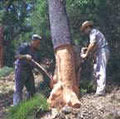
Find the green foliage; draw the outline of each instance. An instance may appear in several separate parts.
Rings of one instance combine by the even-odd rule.
[[[85,80],[85,79],[81,81],[80,84],[80,93],[82,94],[95,92],[96,88],[96,87],[92,80],[88,79],[90,80]]]
[[[33,34],[34,32],[42,35],[43,36],[47,36],[48,29],[49,25],[48,22],[49,24],[47,10],[47,5],[46,0],[37,0],[34,6],[34,9],[32,13],[31,12],[30,22],[33,27]]]
[[[15,49],[19,42],[19,38],[22,33],[30,32],[31,31],[31,27],[27,24],[25,24],[25,20],[29,17],[30,11],[33,8],[28,6],[32,5],[31,4],[31,2],[27,0],[28,1],[20,0],[11,0],[7,1],[1,0],[0,3],[0,23],[4,28],[4,40],[5,56],[4,54],[5,58],[5,64],[9,66],[13,66],[14,57]],[[16,43],[15,41],[16,39]]]
[[[6,1],[2,0],[0,3],[0,19],[1,23],[4,27],[4,40],[5,48],[4,46],[5,52],[5,56],[4,54],[5,60],[5,64],[8,66],[13,66],[15,52],[19,45],[23,42],[29,42],[31,39],[32,34],[36,33],[42,36],[43,37],[43,41],[41,44],[40,50],[39,52],[40,58],[46,56],[54,58],[53,57],[52,44],[50,39],[49,24],[47,9],[47,4],[45,0],[32,0],[34,1],[26,0],[28,1],[20,0],[14,0]],[[46,49],[44,48],[45,46],[46,48]],[[42,56],[41,54],[42,51]]]
[[[118,82],[120,81],[120,74],[119,76],[120,68],[119,69],[120,61],[120,51],[119,53],[120,47],[120,27],[119,23],[120,19],[120,3],[119,1],[101,0],[67,0],[66,5],[71,27],[71,31],[73,39],[73,42],[81,47],[86,46],[88,43],[88,38],[83,35],[80,30],[80,27],[83,21],[88,20],[92,20],[94,23],[96,28],[100,29],[105,35],[106,38],[109,44],[110,50],[110,59],[108,65],[108,78]],[[83,69],[85,73],[90,72],[91,72],[89,64],[86,69]],[[89,77],[89,74],[86,74],[85,77]]]
[[[54,56],[53,53],[52,42],[50,38],[50,35],[49,22],[47,5],[47,1],[45,0],[37,0],[35,4],[34,3],[34,8],[29,19],[29,21],[33,29],[32,28],[32,33],[36,33],[41,35],[43,37],[43,41],[41,41],[40,49],[39,54],[41,57],[42,58],[52,58],[52,60]]]
[[[31,116],[31,119],[35,118],[34,117],[34,114],[36,110],[41,109],[45,111],[46,110],[48,110],[48,105],[45,97],[40,94],[37,94],[36,96],[28,101],[23,102],[17,106],[10,108],[9,112],[7,116],[8,116],[8,119],[30,119]]]
[[[82,47],[84,43],[84,39],[86,39],[80,31],[80,27],[83,21],[88,20],[93,20],[95,23],[95,25],[103,26],[101,27],[104,28],[103,23],[104,22],[107,20],[106,15],[107,17],[106,12],[107,14],[106,9],[107,9],[106,6],[106,0],[67,0],[67,5],[66,3],[68,15],[70,20],[71,30],[73,38],[73,42],[74,40],[76,43],[76,39],[78,41],[77,44],[81,45]],[[103,18],[104,16],[104,20]]]
[[[0,77],[4,77],[7,76],[12,72],[13,72],[14,69],[10,67],[5,66],[5,68],[4,66],[1,70],[0,68]]]
[[[7,1],[1,0],[0,3],[0,23],[4,26],[5,54],[5,64],[8,66],[12,66],[15,59],[14,58],[15,51],[22,42],[29,42],[33,33],[37,33],[43,36],[43,40],[41,43],[41,45],[39,53],[40,58],[44,60],[44,58],[49,57],[47,58],[53,59],[54,58],[54,54],[51,41],[50,35],[49,20],[48,15],[49,17],[48,10],[47,1],[45,0],[31,0],[33,1],[27,0],[28,1],[20,0],[11,0]],[[111,51],[111,57],[108,66],[109,72],[108,70],[108,75],[119,82],[120,76],[118,75],[120,70],[119,66],[120,64],[119,60],[120,54],[119,52],[120,48],[120,40],[119,42],[120,36],[120,27],[119,23],[120,19],[120,2],[116,0],[112,1],[108,0],[66,0],[66,6],[69,19],[73,42],[81,47],[86,46],[88,43],[88,38],[83,35],[80,31],[80,27],[83,21],[88,20],[93,20],[96,27],[102,31],[105,35],[106,39],[108,40]],[[88,67],[84,72],[89,72],[87,69],[89,69]]]

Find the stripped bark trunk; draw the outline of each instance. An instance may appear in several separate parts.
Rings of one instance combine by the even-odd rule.
[[[56,60],[56,73],[54,73],[58,75],[53,77],[58,79],[55,80],[57,80],[56,84],[55,84],[48,100],[48,104],[49,103],[51,107],[56,107],[60,108],[66,105],[68,105],[72,107],[80,107],[80,103],[78,97],[79,90],[78,87],[76,79],[75,68],[75,63],[73,49],[71,43],[70,29],[69,28],[68,20],[65,7],[64,0],[48,0],[49,7],[49,11],[50,23],[52,40],[55,52]]]

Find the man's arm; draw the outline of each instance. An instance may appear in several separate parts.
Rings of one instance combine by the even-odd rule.
[[[24,59],[31,60],[32,59],[31,55],[27,54],[27,52],[26,52],[29,47],[28,44],[25,43],[21,45],[18,49],[15,56],[16,59]]]
[[[16,55],[15,58],[18,59],[24,59],[31,60],[32,58],[32,56],[28,54],[25,55],[19,54],[20,55]]]
[[[96,43],[90,43],[88,46],[87,50],[84,55],[83,53],[81,56],[83,58],[85,58],[89,56],[87,55],[91,54],[89,53],[93,51],[96,45]]]
[[[91,52],[93,51],[96,45],[96,43],[90,43],[87,49],[86,53],[87,57],[90,53]]]

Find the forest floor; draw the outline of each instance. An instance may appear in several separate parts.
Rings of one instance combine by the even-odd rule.
[[[120,119],[120,87],[116,85],[111,85],[110,83],[107,88],[107,94],[103,97],[95,97],[93,93],[87,94],[82,95],[80,99],[81,103],[81,105],[80,109],[73,109],[68,107],[64,108],[61,110],[51,109],[53,110],[44,113],[38,112],[36,114],[36,119]],[[14,86],[14,75],[13,73],[8,76],[0,80],[0,119],[4,119],[5,113],[10,106],[12,105],[12,101]],[[37,77],[36,80],[36,84],[39,84],[40,80],[38,80],[42,77]]]
[[[9,106],[12,105],[13,92],[14,88],[14,80],[13,79],[14,75],[12,72],[10,75],[6,77],[2,77],[0,80],[0,119],[3,119],[6,111]]]
[[[14,86],[15,83],[14,78],[14,73],[11,73],[11,74],[5,77],[2,77],[0,80],[0,119],[5,119],[5,115],[9,108],[9,107],[13,105],[13,100]],[[41,82],[43,78],[42,75],[37,75],[39,76],[35,76],[35,82],[37,88],[40,82]],[[24,95],[22,96],[25,96],[26,90],[25,88],[24,90]]]
[[[85,94],[85,95],[81,97],[80,102],[81,100],[81,105],[80,109],[73,109],[68,107],[61,109],[63,110],[57,111],[59,110],[54,110],[50,112],[49,112],[44,116],[40,119],[120,119],[120,89],[116,89],[114,90],[110,93],[106,94],[106,96],[102,97],[96,97],[92,94]]]

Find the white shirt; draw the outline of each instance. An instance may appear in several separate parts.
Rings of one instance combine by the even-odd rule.
[[[107,48],[108,44],[108,43],[105,38],[103,34],[98,30],[96,29],[92,29],[89,36],[91,45],[92,43],[96,43],[96,47],[97,45],[96,49],[97,51],[95,52],[98,52],[102,50],[103,48]]]

